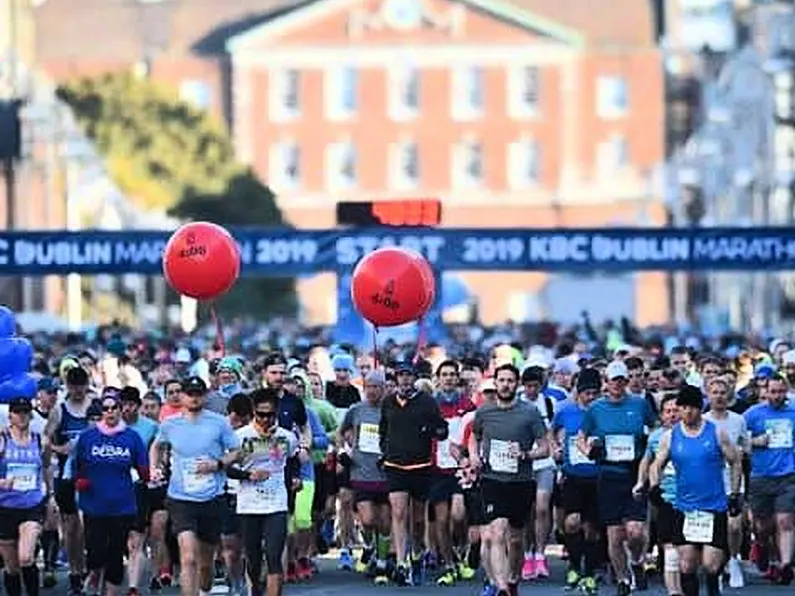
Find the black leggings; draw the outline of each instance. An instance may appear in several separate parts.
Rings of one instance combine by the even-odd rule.
[[[124,578],[124,563],[123,559],[126,551],[129,532],[134,526],[135,516],[95,516],[83,515],[85,544],[87,556],[87,567],[89,571],[104,571],[104,578],[106,582],[115,586],[122,585]]]
[[[277,513],[257,515],[240,515],[240,522],[247,565],[246,565],[249,581],[254,588],[259,588],[261,581],[263,553],[263,540],[264,542],[264,553],[268,575],[283,574],[282,556],[286,542],[288,525],[288,512],[278,512]]]

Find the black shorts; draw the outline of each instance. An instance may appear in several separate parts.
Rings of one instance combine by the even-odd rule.
[[[674,540],[676,535],[677,529],[676,527],[677,521],[676,513],[671,503],[665,502],[656,508],[656,520],[657,542],[662,545],[669,544],[674,544]]]
[[[408,470],[386,466],[384,470],[387,480],[389,493],[408,493],[411,498],[420,501],[427,501],[433,476],[431,468],[423,468]]]
[[[643,498],[639,499],[634,496],[632,490],[635,483],[634,478],[629,475],[624,476],[607,474],[601,474],[597,481],[597,494],[599,517],[601,523],[608,527],[622,525],[629,521],[646,522],[648,515],[647,499]]]
[[[145,533],[149,525],[149,512],[147,507],[146,488],[142,483],[137,483],[134,485],[134,489],[136,496],[136,514],[132,522],[132,531],[140,533]]]
[[[147,513],[147,517],[151,520],[152,514],[158,511],[166,511],[166,503],[167,485],[157,487],[147,488],[145,492],[145,504]]]
[[[685,545],[703,547],[701,546],[710,546],[723,551],[728,552],[728,517],[726,512],[707,512],[713,518],[711,537],[707,538],[706,536],[695,539],[691,536],[685,536],[684,528],[685,530],[686,514],[674,509],[674,535],[673,544],[677,546],[681,546]]]
[[[315,490],[313,498],[313,504],[312,509],[314,513],[318,514],[322,512],[326,509],[326,503],[329,496],[333,494],[334,484],[333,474],[326,469],[325,463],[314,464],[315,486]]]
[[[76,499],[76,491],[74,481],[69,479],[56,479],[54,486],[54,492],[55,500],[59,510],[62,515],[77,515],[78,511]]]
[[[354,503],[357,505],[364,502],[369,502],[379,506],[389,504],[389,493],[386,491],[374,491],[354,489]]]
[[[183,532],[193,532],[201,542],[211,545],[216,545],[220,542],[221,524],[224,504],[222,499],[218,498],[205,502],[195,502],[168,498],[167,507],[172,525],[174,535],[178,537]]]
[[[19,528],[23,523],[32,522],[43,524],[46,514],[46,499],[39,504],[29,508],[16,508],[0,507],[0,540],[15,541],[19,539]]]
[[[340,489],[351,489],[351,484],[350,469],[347,467],[343,467],[341,472],[338,474],[336,474],[336,484],[337,490],[335,493]]]
[[[461,488],[457,477],[453,474],[445,474],[437,473],[433,478],[431,483],[428,500],[430,504],[445,503],[449,503],[455,494],[464,494]]]
[[[236,536],[240,534],[239,517],[236,512],[237,497],[233,494],[227,494],[220,497],[221,505],[221,519],[220,532],[221,536]]]
[[[481,482],[481,490],[484,507],[484,515],[486,523],[490,523],[498,519],[507,519],[510,526],[515,529],[523,529],[528,517],[529,504],[535,502],[535,485],[532,481],[524,482],[503,482],[484,478]]]
[[[596,495],[597,489],[597,478],[593,478],[574,476],[566,476],[560,486],[559,491],[560,506],[561,506],[566,515],[573,514],[579,514],[581,521],[595,523],[599,523],[599,512]]]
[[[469,488],[463,490],[464,499],[467,518],[467,523],[469,527],[483,526],[487,524],[485,513],[485,507],[481,488],[479,483]]]

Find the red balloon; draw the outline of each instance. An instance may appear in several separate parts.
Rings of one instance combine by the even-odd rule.
[[[418,319],[425,315],[432,304],[435,291],[433,272],[425,259],[413,251],[395,247],[386,247],[374,251],[360,260],[353,272],[351,290],[353,302],[360,315],[377,327],[385,327],[401,325]]]
[[[239,247],[229,232],[221,226],[207,222],[194,222],[183,225],[175,231],[165,246],[163,258],[163,269],[167,282],[180,294],[199,300],[209,300],[220,296],[231,288],[239,276],[241,264]]]

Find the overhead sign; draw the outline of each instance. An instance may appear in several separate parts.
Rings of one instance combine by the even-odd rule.
[[[240,245],[244,275],[290,277],[326,271],[347,272],[364,255],[381,246],[395,245],[408,247],[422,253],[438,270],[590,272],[596,270],[619,272],[646,270],[795,270],[795,237],[788,228],[755,228],[656,229],[622,228],[557,230],[525,229],[406,229],[376,228],[351,231],[322,231],[244,228],[231,230]],[[0,275],[122,274],[160,274],[162,250],[170,233],[157,231],[91,232],[0,232]]]

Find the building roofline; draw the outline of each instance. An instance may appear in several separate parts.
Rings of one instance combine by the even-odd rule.
[[[229,38],[226,43],[226,49],[230,54],[255,46],[263,40],[293,28],[300,27],[307,19],[319,18],[360,0],[311,0],[287,9],[270,20]],[[532,12],[515,6],[505,0],[459,0],[474,9],[485,12],[496,18],[524,29],[540,32],[556,40],[571,46],[580,47],[584,44],[584,37],[580,32]]]

